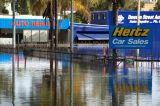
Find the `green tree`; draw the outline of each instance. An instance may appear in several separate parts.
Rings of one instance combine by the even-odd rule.
[[[18,12],[20,14],[29,14],[29,9],[27,4],[28,0],[21,0],[17,1],[15,6],[16,12]]]
[[[158,0],[155,6],[154,10],[160,10],[160,0]]]
[[[74,0],[74,10],[82,15],[82,18],[88,22],[90,21],[90,14],[88,9],[86,9],[86,8],[83,4],[81,0]],[[49,0],[40,0],[35,2],[34,2],[32,6],[32,14],[37,15],[42,15],[42,14],[47,6],[47,2],[48,4]],[[70,11],[70,0],[58,0],[58,11],[63,18],[67,17],[66,16],[66,11]]]
[[[90,5],[90,10],[93,11],[109,10],[112,10],[112,0],[91,0],[89,1],[93,3],[89,3]],[[134,1],[132,0],[118,0],[119,11],[120,10],[136,10],[137,9],[137,5],[138,5],[137,1],[132,2]],[[145,2],[141,2],[141,7],[143,7],[144,3]]]
[[[5,14],[9,14],[9,12],[5,7],[2,9],[2,13]]]
[[[0,0],[0,13],[4,14],[8,14],[8,10],[5,8],[5,4],[9,2],[11,2],[11,0]]]
[[[128,2],[124,7],[124,8],[121,9],[125,10],[137,10],[138,4],[138,2],[136,1],[132,2]],[[144,6],[144,2],[141,1],[141,8],[145,7]]]

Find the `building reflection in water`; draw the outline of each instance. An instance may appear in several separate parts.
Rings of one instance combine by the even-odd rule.
[[[7,105],[28,105],[35,106],[33,105],[56,106],[78,106],[76,105],[85,106],[93,106],[130,105],[137,105],[148,104],[152,104],[152,100],[156,101],[155,105],[160,102],[155,100],[157,99],[152,97],[153,93],[155,96],[158,90],[158,86],[154,86],[160,82],[159,77],[155,77],[153,82],[151,71],[150,69],[151,65],[140,66],[137,72],[135,68],[135,64],[131,65],[120,63],[114,72],[110,64],[103,65],[103,64],[95,62],[90,62],[90,63],[83,61],[75,61],[72,55],[64,54],[51,54],[53,58],[47,59],[40,58],[36,58],[28,56],[25,57],[21,54],[19,54],[19,58],[18,60],[10,55],[5,54],[6,58],[3,57],[4,61],[0,63],[0,99],[0,104]],[[13,67],[12,59],[15,60]],[[155,83],[153,88],[152,82]],[[5,91],[7,93],[2,93]],[[12,90],[9,89],[12,88]]]
[[[135,66],[129,65],[125,65],[127,64],[123,63],[124,68],[122,69],[117,69],[117,71],[112,71],[111,69],[109,73],[111,77],[109,77],[109,87],[113,88],[109,90],[111,96],[112,94],[112,104],[117,106],[119,104],[124,105],[132,105],[132,103],[131,101],[135,101],[136,105],[138,106],[140,104],[139,101],[139,96],[143,94],[147,94],[151,96],[152,94],[152,74],[150,70],[151,69],[147,69],[139,68],[136,70],[137,69],[133,67]],[[127,100],[125,99],[133,96],[133,95],[137,98],[131,98],[134,99],[126,102],[125,101]],[[128,102],[128,104],[126,103]]]

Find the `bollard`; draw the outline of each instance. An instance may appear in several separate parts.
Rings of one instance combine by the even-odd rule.
[[[103,56],[106,56],[106,48],[104,47],[102,48]]]
[[[103,46],[102,51],[104,59],[104,63],[106,63],[106,48],[104,47]]]

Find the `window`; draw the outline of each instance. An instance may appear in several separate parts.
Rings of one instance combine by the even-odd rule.
[[[102,13],[101,15],[101,19],[105,20],[106,18],[105,13]]]
[[[98,14],[98,20],[102,19],[101,18],[100,15],[102,14]]]

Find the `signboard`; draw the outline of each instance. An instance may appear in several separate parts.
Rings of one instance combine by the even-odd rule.
[[[160,12],[156,11],[141,11],[140,14],[140,23],[143,24],[150,24],[159,25],[160,23]],[[119,11],[118,16],[118,24],[137,24],[137,11]],[[112,13],[113,12],[109,11],[109,17],[107,17],[111,19],[109,20],[112,20]],[[110,26],[112,24],[111,21],[109,22]]]
[[[16,19],[15,24],[17,29],[43,29],[48,30],[50,27],[50,23],[48,19],[45,21],[45,19]],[[11,18],[0,18],[0,28],[6,28],[11,29],[13,25],[12,20]],[[59,29],[68,29],[70,25],[69,20],[59,20],[58,23]],[[55,27],[55,22],[54,25]]]
[[[109,29],[109,48],[113,48],[126,49],[133,49],[146,48],[144,49],[152,48],[152,43],[153,39],[152,36],[153,36],[152,32],[153,32],[150,27],[142,26],[135,26],[131,25],[133,26],[110,26]]]

